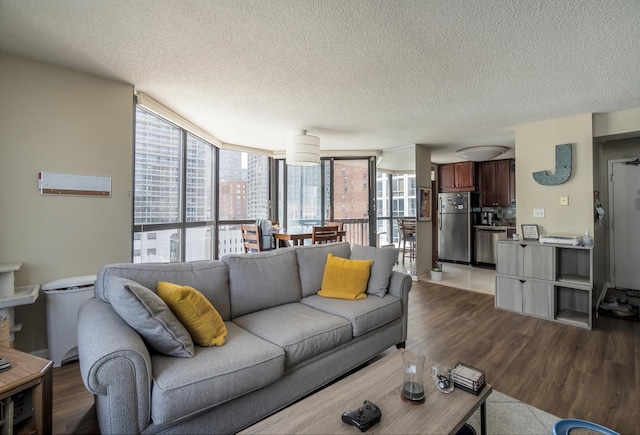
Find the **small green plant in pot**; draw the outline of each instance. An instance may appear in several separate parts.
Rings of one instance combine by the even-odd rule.
[[[442,280],[442,274],[443,274],[442,270],[441,263],[436,260],[438,259],[435,259],[431,271],[431,280],[438,281]]]

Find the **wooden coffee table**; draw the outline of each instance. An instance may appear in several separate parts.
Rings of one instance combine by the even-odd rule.
[[[12,368],[0,373],[0,400],[28,390],[32,390],[32,404],[33,414],[31,419],[26,420],[13,428],[2,428],[2,433],[13,433],[4,431],[12,429],[17,433],[52,434],[52,376],[51,369],[54,362],[4,346],[0,346],[0,356],[10,362]],[[14,419],[6,418],[7,424]]]
[[[435,384],[431,376],[431,368],[435,363],[427,359],[425,363],[425,403],[418,405],[407,403],[401,399],[400,391],[403,379],[401,350],[390,354],[353,374],[282,410],[246,429],[240,433],[281,434],[285,433],[342,434],[354,434],[361,433],[358,429],[342,422],[341,416],[344,411],[356,409],[363,405],[364,400],[368,400],[378,405],[382,412],[382,420],[370,429],[366,433],[419,434],[455,434],[479,407],[481,410],[481,433],[486,435],[486,398],[492,393],[492,386],[488,383],[478,396],[456,389],[447,395],[436,389]]]

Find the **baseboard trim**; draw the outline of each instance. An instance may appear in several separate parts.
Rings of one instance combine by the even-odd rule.
[[[48,359],[49,354],[48,347],[47,349],[43,349],[31,352],[32,355],[40,357],[46,359]]]

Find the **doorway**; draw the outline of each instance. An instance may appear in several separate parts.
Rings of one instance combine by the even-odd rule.
[[[346,232],[344,240],[354,244],[375,245],[375,214],[370,212],[374,207],[375,160],[372,156],[361,158],[321,158],[321,165],[309,166],[288,166],[283,159],[276,162],[276,217],[288,230],[310,232],[312,227],[330,222],[341,222]]]
[[[610,160],[608,166],[609,192],[609,208],[611,212],[611,217],[609,221],[610,241],[610,261],[611,285],[620,289],[640,290],[640,269],[637,264],[637,260],[640,256],[640,158],[628,158],[630,159]]]
[[[332,158],[324,161],[325,185],[325,209],[324,222],[337,221],[342,223],[346,232],[345,239],[353,244],[368,245],[375,246],[375,214],[371,213],[373,206],[373,190],[374,158]]]

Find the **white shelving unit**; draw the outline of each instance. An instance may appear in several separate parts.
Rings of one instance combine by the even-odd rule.
[[[592,294],[593,284],[593,245],[585,246],[559,245],[527,241],[499,240],[497,245],[496,286],[495,307],[590,329],[592,328],[593,308]]]
[[[19,269],[23,263],[4,263],[0,264],[0,319],[7,319],[9,323],[9,341],[13,341],[15,332],[21,330],[22,324],[15,324],[14,319],[14,307],[29,304],[33,304],[37,299],[39,295],[40,285],[39,284],[15,287],[15,281],[14,274]]]

